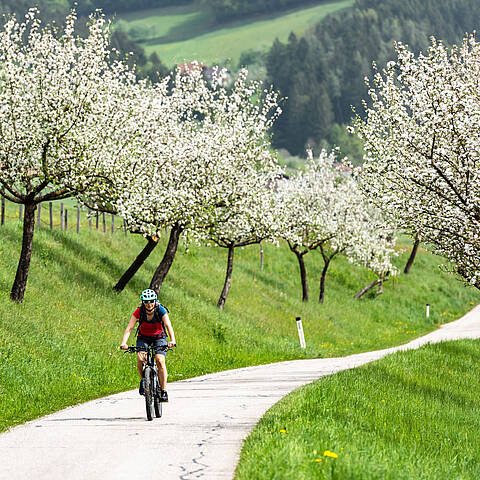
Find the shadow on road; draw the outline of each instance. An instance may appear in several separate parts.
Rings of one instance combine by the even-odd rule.
[[[71,422],[88,421],[86,422],[95,421],[114,422],[134,420],[137,421],[146,421],[145,417],[110,417],[106,418],[98,417],[83,417],[79,418],[71,418],[51,419],[47,422]]]

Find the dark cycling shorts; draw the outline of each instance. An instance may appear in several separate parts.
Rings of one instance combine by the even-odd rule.
[[[145,348],[146,352],[148,346],[152,345],[154,346],[154,350],[156,354],[160,354],[166,357],[166,349],[161,348],[164,346],[166,347],[168,342],[166,337],[148,337],[139,335],[136,342],[136,346],[140,348]]]

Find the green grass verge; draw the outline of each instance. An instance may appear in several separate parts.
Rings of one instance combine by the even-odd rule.
[[[151,9],[117,16],[117,23],[145,48],[147,55],[156,52],[164,63],[170,66],[187,61],[199,60],[209,64],[224,64],[230,61],[232,65],[237,65],[241,53],[247,50],[262,51],[270,47],[276,37],[285,42],[292,31],[302,36],[308,29],[330,13],[353,5],[353,0],[327,0],[317,5],[289,10],[276,14],[257,16],[251,19],[233,22],[222,25],[213,25],[210,17],[193,5],[170,8]]]
[[[393,354],[375,363],[327,377],[297,390],[272,407],[245,441],[235,479],[293,479],[297,480],[328,479],[383,480],[478,479],[480,475],[480,449],[478,445],[478,432],[480,425],[478,393],[480,389],[479,363],[480,341],[464,340],[425,346],[418,350]]]
[[[298,269],[294,255],[284,246],[265,245],[265,269],[260,271],[258,245],[236,251],[231,291],[224,311],[218,311],[216,303],[223,284],[226,261],[226,250],[217,248],[180,248],[161,294],[161,301],[170,308],[179,348],[168,357],[170,381],[221,370],[296,358],[337,356],[404,343],[435,328],[436,324],[459,317],[480,300],[480,295],[475,289],[469,289],[437,269],[439,259],[421,252],[410,274],[387,282],[382,296],[353,300],[353,295],[373,278],[370,272],[353,266],[341,257],[333,262],[327,280],[325,305],[317,304],[320,255],[316,252],[310,253],[306,259],[311,286],[312,301],[307,304],[302,303]],[[125,327],[138,300],[139,292],[146,287],[163,254],[167,239],[162,238],[159,245],[122,294],[113,293],[112,286],[145,244],[144,238],[134,235],[124,236],[121,230],[112,235],[85,228],[64,232],[43,226],[36,231],[31,268],[24,302],[19,305],[10,302],[9,293],[17,265],[21,242],[21,224],[13,218],[16,207],[9,205],[6,225],[0,228],[0,430],[70,405],[138,386],[133,357],[120,353],[118,346]],[[295,320],[296,315],[303,317],[307,349],[299,349]],[[432,314],[429,320],[425,319],[425,305],[431,303]],[[407,260],[404,253],[398,260],[399,266]]]

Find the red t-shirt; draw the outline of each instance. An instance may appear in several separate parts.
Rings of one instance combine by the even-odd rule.
[[[139,334],[143,336],[147,336],[151,337],[156,336],[165,336],[166,334],[164,329],[163,322],[142,322],[139,329]],[[133,316],[138,319],[140,319],[140,306],[133,312]],[[162,317],[167,311],[160,305],[160,317]],[[154,308],[158,308],[157,306]]]

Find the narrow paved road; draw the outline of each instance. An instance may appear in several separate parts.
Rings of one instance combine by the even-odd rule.
[[[339,358],[290,361],[223,372],[169,384],[170,403],[164,406],[164,416],[151,422],[145,420],[143,400],[135,390],[114,395],[64,410],[18,427],[0,436],[0,478],[11,480],[35,479],[40,480],[93,480],[182,479],[187,480],[201,478],[205,480],[231,479],[240,453],[241,443],[267,409],[292,390],[320,377],[367,363],[399,350],[413,349],[427,343],[464,338],[480,338],[480,305],[464,317],[403,346]]]

